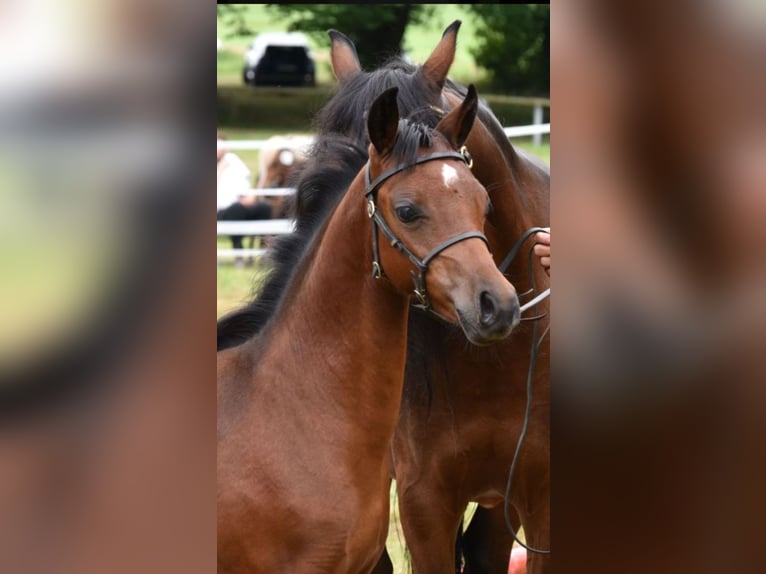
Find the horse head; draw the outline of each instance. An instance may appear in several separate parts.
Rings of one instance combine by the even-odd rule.
[[[459,324],[470,341],[477,345],[488,344],[507,337],[519,321],[519,305],[515,289],[496,267],[482,231],[490,204],[487,192],[471,172],[466,156],[459,152],[472,128],[476,115],[478,96],[471,85],[465,100],[444,117],[433,130],[419,124],[400,119],[396,87],[388,89],[374,101],[368,113],[367,128],[370,141],[366,193],[368,200],[368,214],[373,221],[374,271],[376,277],[386,276],[397,289],[407,291],[415,284],[415,294],[420,302],[448,321]],[[388,241],[378,241],[378,234],[386,235]]]

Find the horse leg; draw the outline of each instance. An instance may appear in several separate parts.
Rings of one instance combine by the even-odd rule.
[[[399,490],[399,507],[401,524],[410,554],[413,572],[417,574],[443,574],[455,571],[455,543],[458,529],[462,516],[463,507],[453,508],[445,502],[453,498],[448,494],[442,494],[434,490],[432,485],[426,485],[422,489],[414,487]]]
[[[378,562],[371,572],[370,574],[393,574],[393,565],[390,558],[386,548],[384,547],[382,554]]]
[[[464,574],[493,574],[506,572],[513,543],[513,537],[506,524],[502,503],[492,508],[478,507],[463,537],[462,544],[465,563]],[[509,515],[514,531],[518,531],[521,523],[515,509],[509,508]]]

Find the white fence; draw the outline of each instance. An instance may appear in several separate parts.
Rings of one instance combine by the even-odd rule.
[[[540,112],[535,112],[535,124],[525,126],[507,127],[503,128],[505,133],[509,138],[529,136],[539,136],[546,133],[550,133],[550,123],[542,124],[542,107],[539,107]],[[258,150],[266,148],[269,145],[268,140],[235,140],[231,141],[226,141],[223,145],[229,150]],[[541,141],[535,138],[534,143],[539,146]],[[539,109],[536,106],[535,110]]]
[[[546,133],[550,133],[550,123],[544,124],[541,123],[532,125],[513,127],[507,127],[503,128],[506,136],[510,138],[528,136],[530,135],[535,136],[540,136]],[[541,144],[541,140],[538,137],[534,142],[536,146]]]
[[[266,237],[270,236],[288,234],[294,231],[294,221],[287,219],[274,219],[270,220],[236,221],[217,221],[217,235],[222,236],[231,236],[233,235]],[[217,258],[248,256],[256,257],[262,255],[266,250],[264,246],[259,248],[243,248],[239,249],[229,248],[219,248],[217,251]],[[250,190],[254,192],[269,192],[272,190]]]
[[[236,221],[217,221],[217,236],[241,235],[246,236],[271,236],[291,233],[294,229],[294,223],[287,219],[278,219],[274,220]],[[525,126],[505,127],[504,131],[508,138],[531,136],[535,136],[535,143],[539,146],[539,138],[542,134],[550,133],[550,124],[537,123],[538,116],[542,121],[542,111],[538,114],[536,106],[535,111],[536,124]],[[238,140],[236,141],[227,141],[225,145],[229,150],[258,150],[266,147],[266,140]],[[243,249],[232,249],[218,248],[217,253],[218,258],[242,256],[260,256],[265,252],[265,248]],[[253,188],[247,192],[248,195],[271,196],[286,196],[294,193],[294,188],[275,188],[261,189]]]

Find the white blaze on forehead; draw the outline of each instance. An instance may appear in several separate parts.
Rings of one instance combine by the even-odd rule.
[[[457,170],[453,167],[449,165],[445,164],[442,167],[442,173],[444,184],[448,187],[452,185],[457,182],[458,178]]]

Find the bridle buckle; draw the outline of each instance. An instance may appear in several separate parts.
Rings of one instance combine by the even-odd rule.
[[[459,151],[460,154],[463,158],[468,168],[471,169],[473,165],[473,160],[471,155],[464,144]]]

